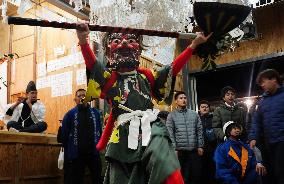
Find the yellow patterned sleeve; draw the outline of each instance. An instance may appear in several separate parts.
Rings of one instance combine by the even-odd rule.
[[[85,102],[88,102],[95,98],[99,98],[101,95],[102,90],[102,86],[104,86],[110,77],[111,76],[111,72],[108,69],[104,68],[102,63],[97,61],[94,65],[92,70],[91,73],[90,77],[88,81],[87,93],[86,95]]]

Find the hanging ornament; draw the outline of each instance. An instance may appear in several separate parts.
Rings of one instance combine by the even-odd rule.
[[[203,63],[202,70],[206,70],[215,69],[216,65],[214,62],[217,57],[226,52],[235,48],[233,45],[236,41],[240,40],[244,33],[240,30],[233,30],[236,28],[247,18],[251,11],[251,7],[243,4],[243,1],[239,0],[219,0],[217,1],[196,1],[194,5],[194,13],[195,19],[198,25],[204,33],[206,35],[213,33],[207,42],[200,45],[196,48],[196,53],[199,57],[203,59]]]

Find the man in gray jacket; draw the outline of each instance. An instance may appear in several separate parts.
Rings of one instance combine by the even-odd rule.
[[[186,108],[187,102],[187,98],[184,92],[177,92],[174,97],[176,102],[177,108],[169,114],[167,118],[166,125],[170,135],[171,140],[176,151],[179,161],[181,165],[181,172],[184,178],[185,184],[200,184],[201,182],[200,180],[202,172],[202,167],[201,157],[203,154],[203,146],[204,142],[203,135],[203,129],[201,121],[197,112],[191,110]]]

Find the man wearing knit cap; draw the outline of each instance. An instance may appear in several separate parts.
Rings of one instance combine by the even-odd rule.
[[[44,121],[45,115],[45,108],[44,104],[38,101],[37,96],[37,90],[34,81],[30,81],[27,86],[26,91],[26,98],[20,97],[18,98],[17,102],[16,102],[9,107],[6,112],[5,119],[7,123],[7,129],[10,131],[18,132],[22,132],[39,133],[44,131],[47,129],[47,125]]]

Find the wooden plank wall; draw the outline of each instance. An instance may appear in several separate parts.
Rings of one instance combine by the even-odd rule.
[[[48,124],[48,132],[53,133],[57,133],[59,125],[59,120],[62,120],[65,113],[69,110],[75,106],[75,104],[73,100],[74,98],[75,91],[80,88],[86,89],[86,85],[76,85],[76,71],[86,67],[82,64],[77,65],[73,65],[73,66],[57,70],[53,72],[47,73],[47,76],[61,73],[66,72],[72,72],[72,94],[58,97],[51,97],[51,87],[40,89],[39,92],[39,96],[38,96],[45,105],[47,111],[46,116],[46,120]],[[37,62],[39,63],[52,60],[72,54],[72,47],[75,47],[75,51],[79,51],[79,47],[77,45],[77,38],[74,30],[65,30],[50,28],[38,28],[38,39]],[[77,18],[47,3],[42,4],[55,12],[60,14],[72,20],[76,20]],[[66,50],[64,56],[56,57],[54,54],[54,48],[65,44]]]
[[[255,40],[242,42],[239,47],[235,49],[235,51],[223,55],[217,58],[216,62],[218,65],[235,62],[266,55],[273,53],[282,52],[284,51],[284,15],[283,13],[284,5],[283,1],[273,4],[275,5],[270,5],[260,8],[255,9],[253,13],[255,21],[257,28],[257,32],[263,36]],[[194,58],[189,62],[189,71],[196,70],[200,70],[202,63],[202,61],[196,57],[192,57]]]
[[[153,70],[157,69],[161,67],[162,67],[162,65],[156,61],[152,60],[152,59],[142,55],[142,57],[140,59],[140,66],[142,67],[149,68]],[[177,76],[176,80],[175,89],[177,91],[183,90],[183,86],[182,77],[181,71]]]
[[[38,78],[36,64],[51,60],[58,59],[54,54],[54,48],[63,45],[66,47],[66,51],[61,57],[68,56],[71,52],[71,47],[74,53],[74,46],[76,51],[79,51],[75,31],[47,28],[14,25],[11,26],[12,32],[11,36],[12,38],[12,52],[15,52],[21,57],[15,61],[15,67],[11,67],[11,78],[12,82],[10,94],[11,98],[10,103],[15,101],[16,97],[24,94],[27,83],[31,80],[35,80]],[[47,73],[47,76],[61,73],[69,71],[73,71],[72,94],[64,96],[51,98],[51,87],[38,89],[38,98],[46,105],[46,116],[45,120],[48,124],[47,133],[57,133],[59,122],[63,117],[64,114],[75,105],[73,99],[75,91],[79,88],[86,88],[86,85],[76,85],[76,72],[78,69],[85,68],[83,64],[76,65]],[[62,17],[59,15],[64,15],[65,18],[77,21],[77,18],[63,11],[56,7],[45,2],[46,3],[41,3],[41,6],[35,6],[26,12],[23,17],[30,18],[45,18],[42,14],[49,14],[55,17]],[[5,33],[5,38],[9,31],[1,30],[1,36]],[[4,43],[0,43],[1,47],[10,45],[7,41]]]
[[[2,23],[2,19],[1,21],[0,26],[0,38],[1,42],[0,47],[0,57],[2,57],[4,53],[5,53],[5,54],[9,52],[9,32],[10,34],[9,28],[11,28],[7,25]]]

